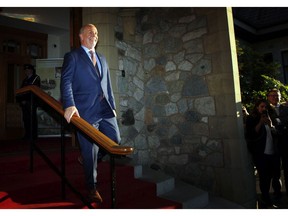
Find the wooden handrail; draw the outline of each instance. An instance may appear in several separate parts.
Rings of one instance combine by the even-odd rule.
[[[96,143],[103,148],[109,153],[115,155],[128,155],[132,153],[134,148],[126,146],[122,146],[116,143],[105,135],[99,131],[86,121],[80,117],[78,117],[74,115],[71,119],[71,121],[70,121],[76,128],[80,130],[88,136]],[[34,85],[30,85],[16,90],[16,95],[18,95],[26,93],[31,92],[56,111],[64,118],[64,111],[60,102],[56,100],[45,92],[40,88]]]

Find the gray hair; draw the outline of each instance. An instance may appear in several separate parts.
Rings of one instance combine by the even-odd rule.
[[[91,24],[87,24],[83,26],[80,28],[79,34],[82,34],[87,27],[95,27],[95,25]]]

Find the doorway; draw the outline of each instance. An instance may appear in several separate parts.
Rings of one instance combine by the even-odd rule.
[[[21,110],[19,106],[16,101],[15,93],[16,89],[20,88],[21,86],[22,81],[24,78],[24,74],[22,68],[24,67],[21,65],[11,63],[7,65],[7,82],[6,103],[6,127],[7,129],[12,128],[22,128],[22,117]]]
[[[22,115],[21,110],[16,101],[15,94],[16,89],[20,88],[25,75],[23,70],[24,64],[30,64],[35,65],[35,59],[46,58],[47,54],[47,40],[48,36],[45,34],[33,32],[2,26],[0,26],[0,58],[1,56],[0,65],[0,85],[2,90],[0,92],[0,138],[17,138],[22,136],[23,130]]]

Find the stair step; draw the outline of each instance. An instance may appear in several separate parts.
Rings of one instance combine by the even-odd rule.
[[[115,163],[115,164],[120,165],[130,166],[133,167],[134,171],[134,178],[140,178],[142,175],[142,165],[135,164],[133,160],[134,159],[132,159],[128,157],[123,157],[125,158],[116,158]]]
[[[133,159],[127,157],[115,159],[116,165],[116,208],[140,208],[144,209],[149,208],[157,208],[161,209],[170,208],[203,208],[207,209],[216,208],[241,208],[235,204],[219,198],[211,198],[209,203],[208,193],[193,186],[182,182],[167,175],[160,170],[159,171],[140,165],[134,164]],[[54,173],[40,156],[35,154],[34,162],[35,164],[33,173],[29,173],[29,157],[26,155],[10,155],[4,158],[0,158],[1,169],[0,173],[6,177],[0,180],[1,189],[0,198],[5,201],[0,203],[0,207],[13,208],[87,208],[81,201],[71,190],[67,189],[66,199],[62,201],[61,192],[61,179]],[[65,159],[66,165],[66,176],[79,192],[85,196],[86,190],[83,169],[76,160],[80,151],[70,150]],[[99,187],[99,192],[103,195],[104,203],[94,208],[111,208],[110,167],[110,163],[102,162],[98,167],[100,175],[98,179]],[[60,157],[58,151],[46,151],[49,157],[55,164],[60,165]],[[21,180],[18,179],[21,175]]]
[[[177,202],[181,203],[183,209],[202,208],[203,208],[208,205],[209,201],[208,192],[207,192],[196,187],[178,180],[176,180],[175,183],[175,187],[173,190],[162,195],[159,197],[163,198]]]
[[[156,192],[158,197],[166,199],[181,204],[183,209],[196,208],[203,208],[208,205],[209,201],[209,197],[207,192],[189,184],[183,182],[179,180],[176,180],[172,177],[167,175],[161,171],[157,171],[145,166],[137,165],[133,164],[133,161],[126,158],[118,163],[127,165],[134,166],[134,177],[143,181],[154,183],[156,186]]]
[[[238,204],[227,200],[219,197],[211,197],[210,195],[209,200],[209,202],[207,206],[205,206],[205,209],[244,209],[244,207]]]
[[[150,182],[154,182],[152,183],[156,184],[156,192],[157,196],[161,195],[170,191],[174,189],[174,178],[163,173],[162,172],[151,169],[148,167],[142,167],[142,176],[138,178],[144,181]]]

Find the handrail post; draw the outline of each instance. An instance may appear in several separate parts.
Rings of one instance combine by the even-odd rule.
[[[35,116],[33,114],[33,110],[34,96],[31,91],[30,94],[30,126],[29,124],[30,130],[30,141],[29,139],[30,143],[30,172],[33,173],[33,168],[34,154],[33,156],[34,150],[35,140],[33,134],[33,128],[34,118]]]
[[[111,198],[112,203],[111,208],[115,208],[116,200],[116,183],[115,166],[115,158],[113,154],[110,154],[110,163],[111,179]]]
[[[65,177],[66,173],[65,160],[65,143],[64,138],[65,134],[64,125],[64,121],[62,117],[61,120],[61,169],[62,173],[61,180],[62,198],[65,199],[66,199],[66,193],[65,189],[66,181]]]
[[[62,182],[61,183],[63,200],[66,196],[65,191],[65,187],[68,186],[75,194],[79,196],[83,203],[89,208],[94,208],[73,186],[66,177],[65,158],[65,131],[64,122],[66,123],[64,116],[64,112],[60,103],[46,93],[38,87],[30,85],[17,90],[16,89],[16,94],[21,94],[30,93],[30,114],[31,112],[30,121],[31,119],[30,127],[31,131],[30,144],[30,171],[33,172],[33,154],[35,150],[38,153],[56,173],[57,175],[61,177]],[[41,150],[36,144],[36,137],[33,136],[33,122],[36,120],[33,114],[35,110],[33,107],[34,100],[37,96],[39,98],[44,102],[59,113],[62,116],[61,121],[61,171],[59,171],[59,167],[52,163],[52,162]],[[119,155],[123,155],[130,154],[134,149],[130,147],[121,147],[113,141],[93,127],[93,126],[81,118],[77,117],[72,117],[71,122],[78,129],[83,132],[95,142],[101,144],[99,145],[109,152],[110,156],[111,185],[112,204],[112,208],[115,208],[116,200],[116,186],[115,163],[115,156]]]

